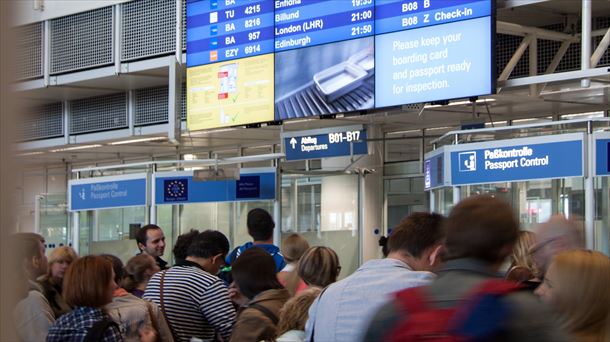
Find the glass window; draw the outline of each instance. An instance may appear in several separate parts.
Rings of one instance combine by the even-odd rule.
[[[340,279],[350,274],[356,270],[359,265],[359,241],[358,192],[358,177],[354,175],[341,175],[339,176],[309,177],[284,177],[282,181],[282,239],[293,232],[297,232],[303,235],[309,242],[311,246],[321,245],[329,247],[336,251],[339,257],[342,268]]]

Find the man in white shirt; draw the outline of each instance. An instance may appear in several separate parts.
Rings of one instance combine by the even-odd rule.
[[[370,260],[348,277],[331,285],[314,301],[309,310],[309,318],[306,325],[306,341],[356,341],[360,339],[372,316],[382,304],[389,299],[389,295],[402,289],[430,284],[435,276],[431,272],[438,266],[443,237],[441,228],[444,218],[440,214],[414,213],[405,218],[391,233],[387,241],[389,252],[387,258]]]

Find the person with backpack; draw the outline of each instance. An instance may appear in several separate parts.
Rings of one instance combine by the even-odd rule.
[[[74,310],[61,316],[51,327],[47,336],[47,342],[72,342],[102,341],[106,342],[123,341],[118,325],[104,313],[103,307],[112,301],[114,291],[117,287],[111,262],[100,256],[89,255],[75,260],[68,269],[64,277],[64,285],[63,292],[66,302],[74,308]]]
[[[441,225],[443,218],[440,214],[414,213],[405,218],[393,231],[388,240],[388,258],[369,260],[361,266],[350,276],[326,287],[329,283],[318,284],[325,289],[310,307],[305,331],[308,341],[328,341],[347,342],[356,341],[361,337],[368,322],[378,307],[384,303],[393,292],[406,288],[428,284],[435,278],[432,271],[438,263],[442,242]],[[322,267],[313,263],[313,267],[308,267],[310,275],[321,274]],[[306,261],[306,256],[303,256],[300,263]],[[308,281],[309,277],[303,276],[304,280]]]
[[[276,276],[274,259],[264,250],[257,247],[253,247],[246,250],[235,262],[232,268],[234,283],[231,290],[233,300],[240,306],[235,324],[229,342],[253,342],[274,340],[277,336],[277,325],[279,321],[279,311],[290,297],[289,292],[281,285]]]
[[[521,290],[519,285],[498,278],[498,271],[503,262],[510,254],[519,234],[519,224],[509,204],[497,198],[485,195],[466,198],[453,208],[445,224],[445,256],[446,262],[438,272],[438,278],[429,285],[400,291],[392,299],[377,310],[364,336],[363,341],[521,341],[564,341],[565,337],[558,328],[551,313],[543,303],[539,302],[531,292]]]
[[[226,258],[225,263],[227,266],[231,266],[236,259],[246,250],[253,247],[258,247],[263,249],[269,253],[273,258],[276,266],[275,271],[276,273],[281,271],[286,266],[286,262],[278,246],[273,245],[273,231],[275,227],[275,224],[271,215],[265,210],[260,208],[256,208],[249,211],[247,217],[247,224],[248,234],[253,238],[253,242],[248,242],[245,244],[234,249]]]

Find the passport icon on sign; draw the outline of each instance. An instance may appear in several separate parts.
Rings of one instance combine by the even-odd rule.
[[[459,164],[459,171],[462,172],[469,172],[476,171],[476,152],[463,152],[458,154]]]
[[[211,25],[210,30],[210,35],[213,36],[217,35],[218,33],[218,26],[216,25]]]

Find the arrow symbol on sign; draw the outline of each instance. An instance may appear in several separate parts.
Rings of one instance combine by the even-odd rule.
[[[290,141],[290,143],[292,147],[292,149],[295,149],[297,142],[297,140],[293,137]]]

